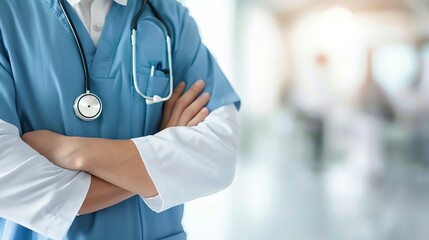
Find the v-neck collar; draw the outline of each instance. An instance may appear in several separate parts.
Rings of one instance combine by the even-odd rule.
[[[96,47],[89,33],[70,4],[66,4],[66,10],[71,20],[74,24],[78,35],[81,40],[87,61],[90,74],[94,77],[109,77],[110,69],[114,59],[117,46],[125,26],[125,21],[127,17],[130,6],[124,6],[114,3],[106,17],[105,23],[99,40],[98,47]]]
[[[105,22],[98,46],[97,48],[91,38],[89,33],[81,21],[79,17],[75,12],[70,4],[66,3],[64,7],[70,19],[75,25],[77,35],[80,39],[86,60],[88,65],[88,69],[91,77],[100,78],[110,78],[111,69],[120,40],[124,33],[128,27],[126,24],[127,20],[130,20],[130,14],[133,15],[135,7],[137,1],[128,0],[127,7],[114,2],[106,18]],[[41,0],[54,14],[73,38],[71,28],[68,24],[59,4],[58,0]]]

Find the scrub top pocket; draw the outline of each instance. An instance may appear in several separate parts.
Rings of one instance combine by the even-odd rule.
[[[168,96],[169,90],[169,73],[173,69],[169,69],[168,58],[167,43],[166,39],[167,35],[167,28],[156,18],[149,16],[139,20],[138,25],[136,39],[137,54],[136,57],[137,77],[137,84],[140,91],[146,96],[151,97],[157,95],[163,98]],[[151,70],[152,66],[155,68],[153,72]]]
[[[170,89],[169,88],[169,80],[170,80],[168,75],[164,74],[164,72],[156,70],[154,76],[150,76],[150,69],[144,68],[142,74],[137,74],[137,85],[142,93],[149,97],[153,97],[153,96],[157,95],[161,97],[166,97],[168,94]],[[145,100],[143,97],[141,99]]]
[[[162,111],[164,102],[152,104],[148,105],[143,97],[138,94],[133,84],[131,90],[132,94],[133,117],[132,115],[133,128],[141,132],[141,136],[152,135],[158,132],[162,119]],[[157,95],[161,97],[166,97],[170,90],[170,80],[168,75],[161,71],[156,70],[152,77],[149,68],[139,68],[137,76],[137,84],[141,92],[150,97]]]
[[[165,73],[170,71],[168,61],[168,57],[166,37],[167,35],[166,28],[156,17],[148,16],[139,20],[136,36],[136,60],[137,74],[136,78],[138,87],[143,94],[149,97],[157,95],[163,98],[168,96],[170,90],[169,75]],[[133,108],[132,119],[133,129],[145,136],[146,135],[152,135],[158,132],[162,117],[162,111],[164,102],[147,105],[146,100],[138,94],[132,81],[132,99],[131,99]],[[154,64],[156,69],[151,77],[151,68]]]

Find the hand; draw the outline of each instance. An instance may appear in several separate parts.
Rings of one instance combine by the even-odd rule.
[[[183,94],[183,92],[185,89],[185,83],[181,82],[174,90],[172,97],[165,103],[163,111],[163,119],[161,125],[161,130],[164,130],[166,128],[178,126],[195,126],[205,120],[209,113],[209,110],[205,107],[209,101],[211,97],[209,93],[203,93],[200,97],[196,97],[201,93],[205,86],[204,80],[198,80],[187,92]]]
[[[71,137],[62,135],[46,130],[40,130],[27,133],[22,136],[23,140],[42,155],[56,165],[60,167],[72,170],[85,170],[90,168],[89,164],[86,160],[87,156],[94,151],[83,151],[88,150],[88,146],[103,146],[109,142],[105,140],[100,145],[100,140],[87,138]],[[206,85],[203,80],[198,80],[185,94],[181,95],[185,89],[185,82],[180,83],[175,89],[171,99],[164,104],[163,116],[163,120],[161,125],[161,129],[176,126],[195,126],[201,122],[207,117],[209,113],[208,109],[204,107],[210,99],[210,94],[206,93],[197,98]],[[98,150],[103,151],[103,147]],[[97,144],[93,143],[97,140]]]
[[[79,170],[83,169],[83,165],[84,163],[82,158],[79,154],[79,149],[83,149],[83,144],[84,139],[73,137],[69,137],[45,130],[40,130],[27,133],[23,135],[22,139],[34,149],[53,163],[58,166],[64,168],[72,170]]]

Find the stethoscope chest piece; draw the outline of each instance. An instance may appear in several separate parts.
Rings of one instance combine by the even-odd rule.
[[[101,114],[102,110],[102,104],[101,99],[96,95],[92,93],[88,92],[83,94],[82,94],[77,97],[74,103],[74,109],[76,116],[80,119],[84,121],[93,121],[97,119]]]
[[[150,104],[163,102],[169,100],[173,93],[173,78],[172,55],[170,35],[165,23],[152,5],[148,0],[143,0],[139,11],[132,21],[132,34],[131,38],[132,46],[132,72],[134,85],[138,94],[143,97],[148,105]],[[168,69],[170,81],[169,94],[165,98],[157,95],[151,96],[146,95],[139,89],[137,81],[137,46],[136,35],[138,22],[144,11],[147,3],[152,9],[157,17],[164,23],[165,30],[168,60]],[[100,117],[102,110],[102,103],[100,98],[96,95],[90,92],[90,78],[87,64],[81,42],[76,32],[75,27],[70,20],[64,7],[65,0],[58,0],[63,13],[69,25],[79,51],[85,78],[85,93],[78,96],[74,103],[74,110],[77,117],[84,121],[94,121]]]

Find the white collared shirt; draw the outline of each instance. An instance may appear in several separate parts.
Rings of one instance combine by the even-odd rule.
[[[106,17],[112,5],[113,1],[121,5],[127,6],[127,0],[67,0],[69,4],[73,7],[77,14],[88,31],[95,45],[97,46],[103,29]]]

